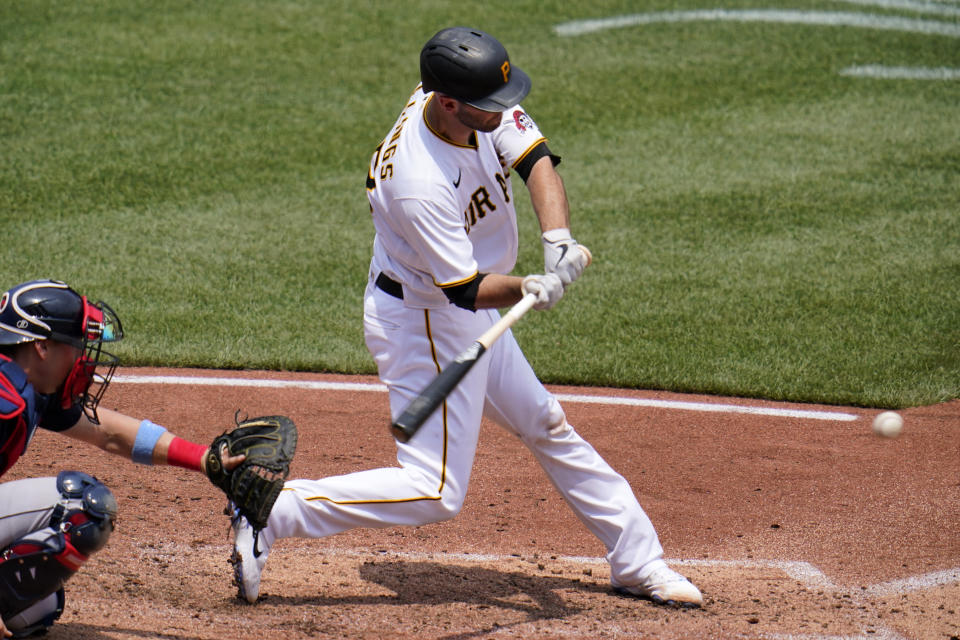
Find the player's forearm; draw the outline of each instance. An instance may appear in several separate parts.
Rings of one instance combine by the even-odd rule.
[[[99,425],[92,424],[85,416],[65,434],[98,447],[107,452],[144,464],[173,465],[195,470],[201,470],[206,447],[177,437],[159,425],[104,408],[98,409]]]
[[[88,443],[110,453],[130,457],[137,432],[139,421],[133,418],[105,408],[101,407],[97,411],[100,424],[92,424],[84,414],[74,427],[63,433],[68,436]]]
[[[531,171],[526,183],[530,196],[532,205],[540,223],[541,231],[562,228],[570,229],[570,218],[568,201],[562,179],[554,167],[549,157],[544,157],[537,161]]]
[[[514,276],[495,274],[488,274],[482,280],[479,287],[475,303],[476,309],[495,308],[502,308],[513,305],[522,298],[522,278]]]

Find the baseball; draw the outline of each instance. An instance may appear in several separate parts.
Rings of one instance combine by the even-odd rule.
[[[895,438],[900,434],[903,426],[903,419],[898,413],[891,411],[887,411],[879,414],[874,418],[873,425],[873,431],[879,435],[890,438]]]

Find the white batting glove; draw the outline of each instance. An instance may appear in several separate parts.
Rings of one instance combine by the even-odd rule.
[[[537,300],[532,307],[536,310],[544,310],[552,308],[560,299],[564,292],[564,287],[562,282],[558,275],[554,274],[546,274],[544,275],[529,275],[524,278],[522,282],[522,290],[524,294],[531,293],[537,295]]]
[[[565,287],[579,278],[589,261],[586,253],[571,235],[569,229],[563,228],[559,229],[553,229],[543,233],[541,238],[544,250],[544,258],[545,270],[547,274],[554,273],[559,276]]]

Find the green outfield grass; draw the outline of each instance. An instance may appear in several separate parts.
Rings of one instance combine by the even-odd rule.
[[[764,4],[720,0],[669,2],[283,2],[93,0],[82,3],[0,1],[0,207],[3,287],[35,277],[58,277],[117,308],[129,335],[118,349],[127,364],[375,372],[362,338],[361,301],[373,232],[363,188],[367,161],[418,80],[417,57],[421,44],[442,26],[468,23],[496,34],[535,83],[526,105],[560,155],[578,239],[592,248],[596,262],[553,312],[529,314],[514,330],[544,381],[649,388],[879,407],[916,406],[960,397],[960,83],[960,36],[822,24],[704,19],[654,22],[572,36],[560,36],[552,27],[572,20],[669,11],[763,8]],[[798,0],[766,4],[770,9],[897,18],[960,27],[960,2],[939,2],[942,12]],[[522,244],[518,275],[543,270],[536,225],[521,182],[516,179]],[[884,79],[843,75],[842,70],[865,65],[946,71],[946,80]]]

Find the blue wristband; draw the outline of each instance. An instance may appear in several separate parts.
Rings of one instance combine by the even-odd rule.
[[[147,465],[152,465],[153,451],[156,444],[159,439],[168,429],[144,419],[140,424],[132,450],[131,459],[137,463]]]

